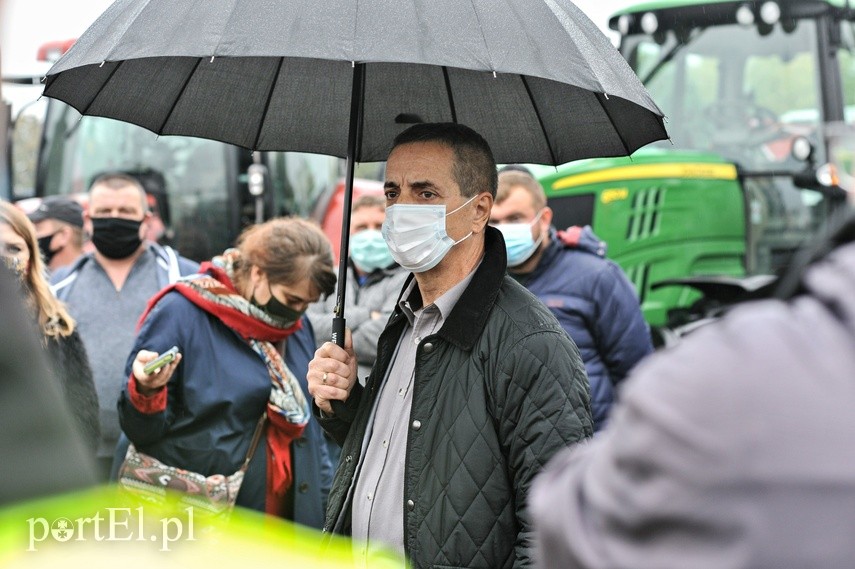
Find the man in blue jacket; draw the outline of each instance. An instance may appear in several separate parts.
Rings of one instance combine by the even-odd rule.
[[[57,297],[65,302],[75,320],[89,356],[99,400],[101,439],[97,453],[100,476],[105,481],[109,476],[120,431],[115,403],[126,378],[124,371],[125,360],[133,345],[137,322],[151,296],[181,276],[196,273],[199,264],[179,256],[174,250],[145,241],[144,236],[151,218],[144,189],[136,179],[125,174],[113,173],[99,176],[91,186],[85,222],[96,250],[79,258],[75,263],[53,275],[52,288]]]
[[[642,315],[636,291],[621,269],[613,262],[605,258],[606,244],[598,239],[589,226],[571,228],[564,232],[558,232],[551,226],[552,211],[546,204],[546,196],[539,182],[530,175],[517,169],[509,169],[500,173],[496,200],[491,212],[490,223],[498,228],[503,234],[508,255],[508,272],[546,304],[578,347],[585,365],[591,388],[591,406],[596,431],[605,427],[609,410],[615,399],[616,388],[636,363],[653,350],[649,329]]]

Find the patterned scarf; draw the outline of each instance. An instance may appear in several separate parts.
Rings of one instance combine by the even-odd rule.
[[[173,290],[180,293],[198,307],[216,317],[242,337],[266,364],[271,381],[271,390],[267,408],[268,427],[266,433],[268,447],[266,512],[281,515],[285,495],[293,480],[289,442],[301,436],[310,416],[310,408],[298,381],[272,343],[280,341],[301,328],[301,321],[287,322],[269,315],[241,295],[234,286],[235,264],[240,259],[238,250],[229,249],[223,255],[201,265],[199,274],[183,278],[162,290],[150,300],[140,322],[142,323],[155,304],[166,294]]]

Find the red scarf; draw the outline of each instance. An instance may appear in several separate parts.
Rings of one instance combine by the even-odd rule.
[[[249,304],[238,292],[226,270],[205,261],[200,267],[200,274],[207,274],[209,278],[193,279],[193,284],[186,280],[177,282],[167,286],[150,299],[145,310],[138,323],[138,328],[158,301],[170,291],[176,290],[201,309],[215,316],[246,340],[253,339],[277,343],[302,327],[301,319],[288,328],[277,327],[270,323],[263,321],[234,305],[234,303],[227,304],[221,301],[230,297],[240,305],[240,299]],[[204,295],[199,292],[199,287],[203,288],[210,294]]]

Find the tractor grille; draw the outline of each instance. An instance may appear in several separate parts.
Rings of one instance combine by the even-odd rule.
[[[636,192],[632,199],[632,206],[626,236],[628,242],[633,242],[654,236],[659,232],[660,211],[664,202],[665,189],[660,187],[652,187],[647,189]]]

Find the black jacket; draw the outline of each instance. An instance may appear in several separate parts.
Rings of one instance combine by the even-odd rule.
[[[72,334],[66,337],[44,337],[44,343],[48,354],[50,367],[61,387],[80,434],[87,446],[94,455],[100,440],[99,406],[92,373],[85,347],[76,329]]]
[[[528,291],[506,275],[505,245],[498,231],[488,227],[484,260],[439,332],[423,339],[418,348],[402,504],[406,553],[414,568],[441,566],[477,568],[523,567],[531,565],[531,520],[524,503],[532,479],[556,451],[592,435],[587,377],[577,349],[550,311]],[[397,307],[379,340],[377,362],[364,389],[356,384],[346,406],[356,414],[351,423],[338,416],[320,420],[329,433],[343,444],[342,456],[330,496],[325,530],[350,535],[351,490],[371,409],[378,397],[385,374],[407,320]],[[410,298],[416,308],[422,299]]]

